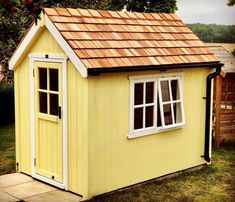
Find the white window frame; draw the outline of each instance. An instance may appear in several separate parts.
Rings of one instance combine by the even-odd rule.
[[[130,84],[130,122],[128,138],[134,138],[158,133],[183,127],[185,124],[184,106],[183,101],[183,73],[173,73],[175,74],[145,75],[133,76],[129,76]],[[162,100],[161,81],[165,80],[178,80],[179,99],[175,101],[172,100],[171,86],[169,84],[170,101],[164,102]],[[143,107],[143,128],[134,130],[134,109],[139,107]],[[136,83],[143,83],[143,104],[137,105],[134,104],[134,87]],[[146,82],[154,82],[154,99],[153,104],[145,104],[145,98]],[[153,126],[149,127],[145,127],[145,108],[148,106],[154,106],[153,122]],[[171,110],[172,114],[173,124],[169,125],[165,125],[163,110],[163,104],[171,104]],[[174,116],[173,103],[181,103],[182,122],[178,123],[175,123]],[[157,127],[157,111],[158,107],[157,105],[158,95],[159,97],[159,106],[162,126]]]

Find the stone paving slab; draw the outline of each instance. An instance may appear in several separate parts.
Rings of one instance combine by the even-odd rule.
[[[20,184],[28,182],[34,181],[34,179],[26,175],[18,173],[11,173],[13,174],[9,174],[0,176],[0,189],[11,186]]]
[[[0,191],[0,201],[3,202],[15,202],[20,200],[2,191]]]
[[[69,192],[58,190],[54,191],[53,191],[42,194],[28,198],[24,198],[23,200],[29,202],[48,202],[46,201],[55,202],[77,202],[81,201],[82,198],[80,196],[73,194]]]
[[[44,183],[34,179],[26,175],[18,173],[15,173],[11,174],[0,176],[0,202],[15,202],[19,201],[40,202],[75,202],[81,201],[82,199],[81,197],[75,194],[58,189],[57,188]]]
[[[30,197],[42,194],[48,192],[56,190],[57,189],[53,187],[43,183],[36,181],[31,181],[33,182],[29,182],[21,184],[20,184],[13,186],[2,189],[2,191],[3,191],[13,196],[21,199]]]

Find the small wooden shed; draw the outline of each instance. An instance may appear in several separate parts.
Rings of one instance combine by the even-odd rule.
[[[219,58],[224,65],[223,69],[220,75],[216,78],[214,86],[214,126],[215,136],[214,140],[216,147],[220,147],[219,146],[221,142],[226,142],[231,141],[235,142],[235,57],[230,54],[227,50],[220,46],[209,46],[208,48]]]
[[[53,185],[82,195],[84,199],[171,173],[183,170],[210,162],[210,111],[205,110],[210,108],[211,80],[219,73],[221,65],[219,61],[178,17],[173,14],[165,14],[87,10],[80,9],[46,8],[39,22],[31,27],[9,62],[10,69],[14,70],[15,84],[16,128],[16,159],[18,171],[25,173]]]

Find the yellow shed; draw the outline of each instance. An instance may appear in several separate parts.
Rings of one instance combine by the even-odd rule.
[[[18,171],[63,189],[82,195],[85,200],[97,195],[158,177],[204,164],[210,162],[211,81],[220,71],[222,65],[218,60],[179,18],[173,14],[165,14],[104,11],[62,8],[46,8],[37,24],[32,25],[10,60],[9,65],[10,69],[14,70],[15,86],[16,136],[16,163]]]

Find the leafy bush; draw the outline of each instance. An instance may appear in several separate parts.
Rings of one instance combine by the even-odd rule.
[[[0,126],[8,124],[14,122],[14,90],[13,86],[4,84],[0,85]]]

